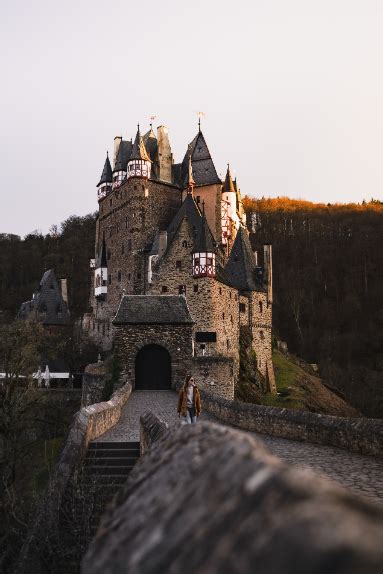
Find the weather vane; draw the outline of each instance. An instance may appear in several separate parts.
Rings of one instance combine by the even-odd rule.
[[[156,118],[158,116],[152,115],[150,117],[150,126],[152,129],[153,122]]]
[[[206,114],[205,113],[201,111],[197,111],[196,113],[198,118],[199,118],[198,121],[198,125],[200,131],[201,125],[201,118],[205,118]]]

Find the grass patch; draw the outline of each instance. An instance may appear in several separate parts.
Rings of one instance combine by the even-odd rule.
[[[275,406],[285,408],[301,409],[304,408],[302,400],[302,389],[297,385],[302,373],[300,367],[290,362],[279,350],[273,350],[273,361],[277,390],[280,395],[274,395],[269,392],[262,396],[262,404],[269,406]]]

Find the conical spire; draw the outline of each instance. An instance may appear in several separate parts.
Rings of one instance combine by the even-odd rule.
[[[235,286],[241,290],[247,291],[262,290],[257,283],[255,274],[256,262],[247,231],[241,226],[238,231],[230,253],[228,261],[225,267],[225,272],[232,285]]]
[[[136,133],[136,135],[132,150],[131,156],[129,161],[134,160],[139,160],[150,161],[146,148],[140,133],[140,128],[138,123],[137,135]]]
[[[227,193],[230,192],[234,192],[235,194],[235,187],[232,178],[229,164],[227,164],[227,169],[225,181],[223,187],[223,192]]]
[[[103,238],[100,251],[99,250],[98,256],[96,262],[96,268],[105,267],[107,267],[107,252],[105,238],[103,235]]]
[[[112,170],[108,154],[108,151],[104,166],[99,183],[97,184],[97,188],[98,187],[103,184],[108,183],[112,183]]]
[[[215,253],[215,246],[213,237],[206,220],[205,213],[205,204],[203,201],[202,208],[202,217],[199,230],[197,236],[193,250],[193,253]]]
[[[191,158],[191,154],[189,154],[188,170],[187,177],[187,181],[185,182],[187,187],[188,193],[192,193],[195,183],[193,175],[192,163]]]

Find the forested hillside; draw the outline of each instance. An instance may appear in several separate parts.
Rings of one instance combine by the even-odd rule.
[[[0,312],[9,318],[14,318],[21,303],[31,298],[45,270],[54,267],[57,277],[68,277],[68,292],[72,315],[78,317],[86,308],[90,289],[89,259],[94,256],[95,215],[88,215],[84,217],[72,216],[62,223],[59,228],[52,227],[49,234],[44,236],[37,232],[30,233],[23,239],[16,235],[0,234]]]
[[[274,292],[274,328],[279,338],[286,341],[290,350],[309,362],[319,363],[321,376],[342,391],[348,400],[369,416],[383,416],[383,204],[375,201],[358,205],[324,205],[284,198],[255,200],[246,197],[245,202],[252,245],[261,252],[262,244],[269,242],[273,244]]]

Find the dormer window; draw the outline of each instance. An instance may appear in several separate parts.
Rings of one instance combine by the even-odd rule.
[[[203,252],[199,253],[193,253],[193,277],[215,277],[215,254],[211,252]]]

